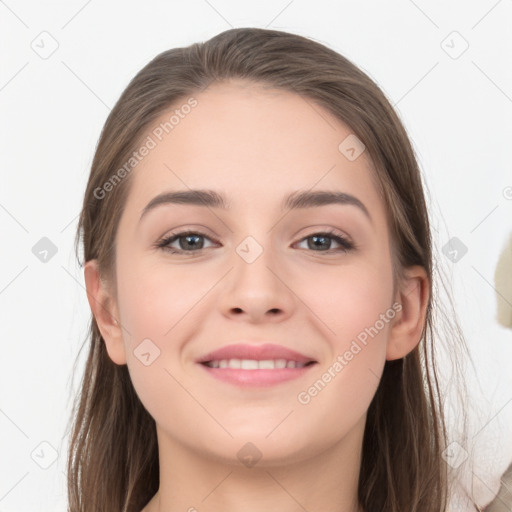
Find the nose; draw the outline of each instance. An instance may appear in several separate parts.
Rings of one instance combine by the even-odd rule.
[[[269,321],[280,322],[289,318],[296,306],[297,298],[293,291],[293,285],[290,273],[285,270],[274,253],[269,249],[259,246],[253,241],[245,245],[241,244],[231,260],[233,264],[232,269],[226,277],[220,300],[220,306],[223,314],[231,318],[256,324]]]

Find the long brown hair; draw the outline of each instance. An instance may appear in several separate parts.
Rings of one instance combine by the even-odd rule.
[[[445,510],[449,486],[447,466],[441,455],[447,444],[447,434],[435,361],[434,342],[440,340],[435,324],[455,325],[448,343],[453,347],[466,349],[463,337],[453,315],[436,306],[436,287],[429,220],[420,170],[408,136],[397,114],[381,90],[364,72],[342,55],[308,38],[280,31],[252,28],[239,28],[225,31],[205,42],[165,51],[154,58],[132,79],[107,118],[96,149],[86,190],[75,239],[77,258],[82,240],[84,262],[97,258],[101,277],[115,283],[115,235],[131,182],[130,174],[122,177],[103,198],[97,192],[130,158],[152,123],[168,109],[212,84],[233,78],[242,79],[299,94],[308,101],[322,106],[347,125],[364,144],[371,157],[376,180],[385,203],[392,239],[395,282],[401,276],[404,268],[413,265],[423,266],[432,285],[421,342],[406,357],[386,363],[380,383],[367,414],[358,491],[359,502],[365,511],[441,512]],[[138,398],[125,365],[117,365],[109,357],[95,319],[91,316],[87,338],[89,350],[79,394],[74,402],[68,461],[69,512],[140,512],[159,488],[159,463],[155,423]]]

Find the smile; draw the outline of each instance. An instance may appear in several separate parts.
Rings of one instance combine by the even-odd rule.
[[[267,387],[275,385],[299,378],[309,372],[311,368],[315,366],[318,362],[312,361],[305,363],[301,363],[291,360],[282,359],[270,360],[232,359],[224,359],[204,362],[199,364],[210,376],[218,380],[243,388],[258,388]]]

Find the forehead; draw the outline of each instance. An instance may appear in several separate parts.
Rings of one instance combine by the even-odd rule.
[[[191,96],[196,102],[194,108],[181,108],[190,98],[184,98],[163,113],[144,135],[151,138],[153,147],[135,168],[128,203],[140,213],[148,201],[156,195],[169,190],[208,189],[217,190],[227,196],[233,208],[248,207],[261,208],[264,201],[267,207],[281,204],[282,197],[297,190],[335,190],[354,195],[366,204],[368,209],[379,210],[374,216],[383,213],[383,207],[375,185],[371,159],[365,150],[356,158],[349,159],[344,151],[347,143],[352,143],[354,135],[349,127],[312,100],[293,93],[241,80],[212,85],[204,91]]]

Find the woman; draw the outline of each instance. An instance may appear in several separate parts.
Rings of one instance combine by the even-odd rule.
[[[162,52],[134,77],[109,115],[96,150],[77,231],[77,244],[83,238],[84,272],[91,311],[90,350],[74,418],[68,467],[70,511],[287,511],[445,511],[448,489],[447,440],[433,351],[435,293],[429,222],[419,168],[403,125],[378,86],[344,56],[301,36],[272,30],[245,28],[228,30],[206,42]]]

